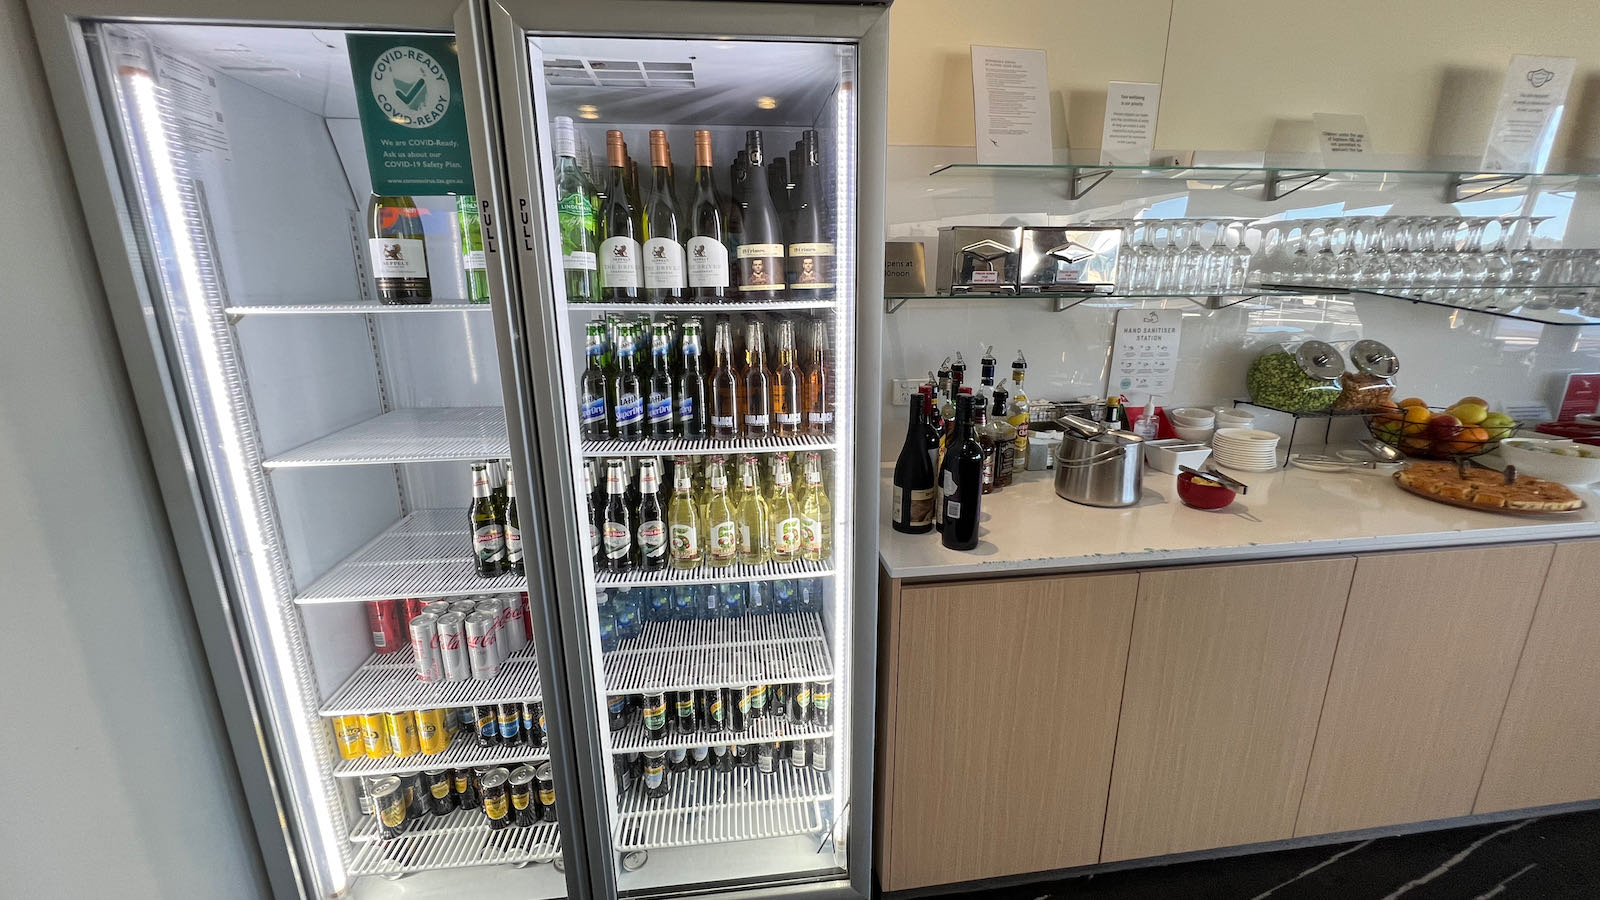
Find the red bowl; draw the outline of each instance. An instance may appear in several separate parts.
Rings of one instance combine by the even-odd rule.
[[[1177,481],[1177,492],[1181,501],[1190,507],[1205,510],[1216,510],[1227,506],[1233,502],[1236,496],[1236,492],[1219,484],[1195,484],[1195,476],[1186,472],[1179,475]]]

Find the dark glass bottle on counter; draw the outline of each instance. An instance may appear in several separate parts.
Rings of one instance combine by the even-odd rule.
[[[982,483],[985,453],[974,432],[973,411],[977,398],[970,394],[957,396],[955,430],[947,447],[940,475],[940,487],[942,515],[941,542],[947,549],[970,550],[977,546],[982,492]]]
[[[895,530],[906,533],[918,534],[930,532],[933,526],[933,510],[936,494],[936,481],[925,437],[927,430],[924,420],[924,407],[928,398],[919,392],[913,396],[908,404],[908,425],[906,437],[894,469],[891,523]]]

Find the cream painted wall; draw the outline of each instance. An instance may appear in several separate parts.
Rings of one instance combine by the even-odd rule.
[[[1365,113],[1379,152],[1417,158],[1480,153],[1507,62],[1515,52],[1573,56],[1580,61],[1568,119],[1555,156],[1600,158],[1600,16],[1592,0],[1525,0],[1512,5],[1492,0],[1343,0],[1337,4],[1307,0],[1123,0],[1113,3],[1078,0],[898,0],[893,7],[889,141],[901,145],[972,146],[973,126],[968,46],[975,43],[1047,49],[1056,147],[1098,148],[1106,81],[1162,81],[1157,149],[1261,151],[1278,119],[1307,120],[1313,112]]]

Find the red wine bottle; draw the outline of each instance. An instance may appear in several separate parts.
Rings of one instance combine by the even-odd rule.
[[[913,395],[908,404],[908,424],[907,433],[894,469],[891,522],[893,529],[906,533],[919,534],[930,532],[933,527],[933,510],[937,492],[935,475],[925,444],[926,427],[923,415],[924,396],[919,393]]]

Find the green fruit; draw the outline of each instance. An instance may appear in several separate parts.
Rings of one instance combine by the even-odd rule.
[[[1511,435],[1515,429],[1516,423],[1510,416],[1504,413],[1490,413],[1479,423],[1479,427],[1484,428],[1488,433],[1491,440],[1501,440]]]

